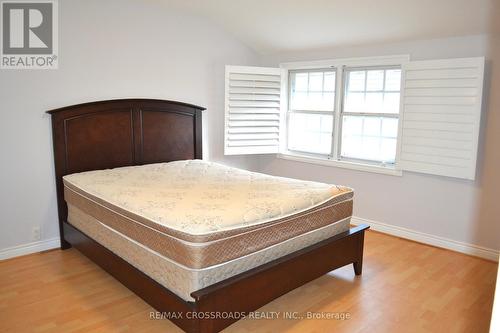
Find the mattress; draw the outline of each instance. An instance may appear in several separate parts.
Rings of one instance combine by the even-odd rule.
[[[270,176],[229,167],[220,164],[196,160],[189,160],[86,172],[63,177],[65,198],[70,208],[68,221],[73,224],[75,211],[85,213],[86,221],[93,219],[107,228],[183,267],[194,269],[210,268],[257,252],[307,233],[333,224],[338,221],[346,221],[352,214],[353,191],[346,187]],[[343,223],[338,232],[346,231],[349,223]]]
[[[190,294],[194,291],[198,290],[286,255],[326,239],[349,229],[350,217],[305,233],[274,245],[252,253],[214,266],[198,269],[187,267],[169,258],[158,253],[144,245],[122,234],[76,207],[70,204],[68,208],[68,222],[87,235],[171,291],[186,301],[194,301]]]

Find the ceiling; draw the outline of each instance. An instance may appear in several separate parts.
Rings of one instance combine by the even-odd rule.
[[[205,17],[229,31],[260,54],[270,54],[288,51],[306,50],[340,46],[381,43],[470,35],[486,33],[488,29],[488,17],[494,0],[169,0],[165,2]]]

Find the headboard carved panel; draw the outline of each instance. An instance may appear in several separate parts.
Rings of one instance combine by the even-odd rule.
[[[201,113],[205,108],[184,103],[163,100],[141,99],[124,99],[118,100],[101,101],[76,105],[50,111],[52,119],[54,154],[61,243],[62,248],[69,246],[64,240],[62,224],[67,220],[67,208],[63,195],[62,177],[71,173],[142,164],[165,162],[186,159],[202,159],[202,134]]]
[[[133,117],[133,110],[125,108],[84,114],[64,119],[63,125],[65,164],[65,174],[99,169],[114,168],[112,167],[133,165],[135,160],[134,152],[135,142],[134,144]]]

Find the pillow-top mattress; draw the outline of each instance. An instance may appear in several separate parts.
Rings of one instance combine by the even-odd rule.
[[[353,190],[346,187],[270,176],[199,160],[189,160],[86,172],[64,176],[65,201],[116,231],[154,251],[184,266],[192,268],[207,268],[255,252],[297,236],[350,217],[352,213]]]

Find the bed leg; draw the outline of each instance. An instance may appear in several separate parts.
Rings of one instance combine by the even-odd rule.
[[[360,261],[354,262],[353,265],[354,271],[356,276],[357,275],[361,275],[362,273],[362,264],[363,266],[362,260]]]
[[[65,250],[71,248],[72,246],[69,242],[65,240],[65,230],[64,226],[65,222],[60,222],[59,226],[60,236],[60,248],[61,250]]]
[[[62,228],[60,230],[61,233],[60,238],[60,249],[62,250],[66,250],[71,248],[72,246],[69,242],[65,240],[64,235],[64,226],[62,226]]]
[[[354,269],[355,275],[360,275],[362,274],[363,260],[364,240],[364,236],[365,232],[364,230],[359,234],[357,244],[357,252],[356,259],[353,263],[353,267]]]
[[[70,243],[63,239],[61,239],[61,244],[60,246],[61,250],[65,250],[70,248],[72,247]]]

